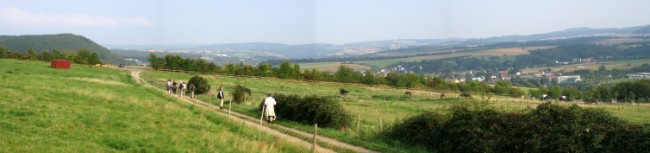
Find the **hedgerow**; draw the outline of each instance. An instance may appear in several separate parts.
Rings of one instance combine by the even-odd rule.
[[[195,93],[198,94],[203,94],[208,92],[208,90],[209,92],[211,87],[208,83],[208,80],[202,77],[198,76],[193,76],[188,82],[188,86],[189,88],[189,84],[194,84],[195,88]]]
[[[233,101],[239,103],[244,103],[246,100],[246,95],[250,96],[251,94],[251,89],[248,88],[244,86],[238,85],[233,89],[232,93],[233,97]]]
[[[411,145],[424,147],[436,152],[624,152],[629,153],[650,151],[650,135],[647,127],[630,124],[609,114],[602,109],[581,108],[576,105],[564,107],[547,103],[539,105],[535,110],[527,111],[506,113],[487,108],[471,108],[463,106],[454,107],[450,114],[443,114],[428,112],[402,120],[383,132],[382,136],[389,140]]]
[[[277,105],[275,106],[277,117],[305,124],[317,124],[321,127],[330,127],[339,129],[349,127],[351,123],[351,117],[347,111],[336,101],[331,98],[327,97],[312,96],[300,97],[296,95],[290,95],[276,94],[272,97],[277,101]]]

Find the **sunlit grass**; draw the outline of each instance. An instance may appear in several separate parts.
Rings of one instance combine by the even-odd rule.
[[[387,150],[412,152],[423,150],[403,147],[402,148],[389,145],[373,138],[371,134],[380,131],[379,118],[381,117],[384,128],[400,119],[427,111],[446,112],[454,105],[470,101],[457,98],[459,93],[445,92],[446,99],[439,99],[441,91],[425,91],[390,88],[386,86],[371,87],[362,85],[330,83],[315,83],[292,80],[285,80],[273,78],[243,78],[215,75],[205,75],[214,89],[220,85],[224,85],[228,97],[232,88],[238,84],[251,88],[253,93],[246,104],[233,104],[233,110],[242,113],[252,116],[260,115],[256,112],[257,105],[268,92],[288,94],[329,96],[338,100],[353,117],[354,122],[361,117],[360,131],[356,131],[355,122],[352,128],[343,130],[327,129],[318,130],[323,135],[376,150]],[[543,102],[538,100],[507,97],[493,95],[489,96],[473,95],[473,101],[482,101],[489,106],[501,111],[525,111],[533,109]],[[633,123],[641,124],[650,122],[650,105],[632,105],[628,104],[612,105],[594,105],[578,103],[581,107],[597,107],[607,110],[615,116],[620,117]],[[144,78],[153,81],[161,87],[166,79],[180,80],[188,80],[193,74],[150,71],[143,74]],[[305,131],[309,131],[314,127],[281,120],[280,124],[291,126]],[[214,91],[206,95],[198,95],[199,99],[217,104]],[[346,97],[340,97],[338,91],[341,87],[351,91]],[[414,96],[404,96],[404,91],[411,91]],[[557,103],[566,106],[576,103],[565,102]]]
[[[309,149],[266,134],[258,135],[257,129],[230,120],[207,109],[182,102],[152,89],[135,84],[127,72],[123,71],[91,66],[73,65],[70,70],[49,69],[49,62],[22,61],[2,59],[0,63],[0,141],[0,152],[111,152],[116,151],[139,152],[307,152]]]

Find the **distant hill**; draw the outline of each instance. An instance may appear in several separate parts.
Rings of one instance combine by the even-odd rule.
[[[641,28],[640,28],[635,31],[634,30],[634,34],[650,34],[650,26],[646,26]]]
[[[216,44],[198,47],[187,48],[193,50],[225,50],[238,51],[242,50],[249,51],[266,51],[283,55],[292,58],[310,58],[327,56],[327,55],[338,52],[340,48],[330,44],[305,44],[293,45],[278,43],[270,43],[254,42],[249,43],[238,43],[220,44]]]
[[[585,27],[577,28],[573,28],[560,31],[539,34],[525,35],[515,35],[492,37],[484,39],[470,39],[465,43],[483,44],[498,43],[502,42],[521,41],[531,41],[549,39],[557,39],[570,38],[583,37],[606,36],[618,36],[637,35],[650,34],[650,25],[643,26],[639,26],[622,28],[589,28]]]
[[[0,44],[6,48],[12,50],[18,50],[23,52],[27,52],[30,48],[39,53],[45,51],[45,50],[50,51],[54,50],[67,51],[77,50],[85,48],[93,52],[97,52],[99,55],[101,60],[106,63],[116,64],[125,62],[122,58],[117,55],[112,53],[106,48],[83,36],[71,34],[53,34],[51,35],[22,35],[18,36],[2,35],[0,37]]]

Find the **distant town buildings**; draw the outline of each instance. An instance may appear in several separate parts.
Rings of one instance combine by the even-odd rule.
[[[573,76],[558,76],[557,79],[557,83],[560,84],[575,84],[581,82],[581,77],[579,75],[575,75]]]
[[[481,76],[482,77],[477,77],[471,78],[472,81],[476,81],[483,82],[485,79],[485,77]]]
[[[644,73],[628,74],[627,73],[628,78],[633,79],[650,79],[650,73],[646,72],[642,72]]]

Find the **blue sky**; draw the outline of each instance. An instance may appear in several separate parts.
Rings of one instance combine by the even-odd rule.
[[[646,25],[650,24],[650,0],[546,0],[542,1],[522,0],[327,0],[238,0],[225,1],[217,0],[196,1],[116,0],[50,0],[46,1],[28,0],[0,0],[0,35],[73,33],[83,35],[101,44],[202,44],[252,42],[271,42],[295,44],[308,43],[333,43],[337,44],[363,41],[393,39],[422,39],[455,37],[466,38],[475,38],[519,34],[534,34],[561,30],[577,27],[610,28]]]

